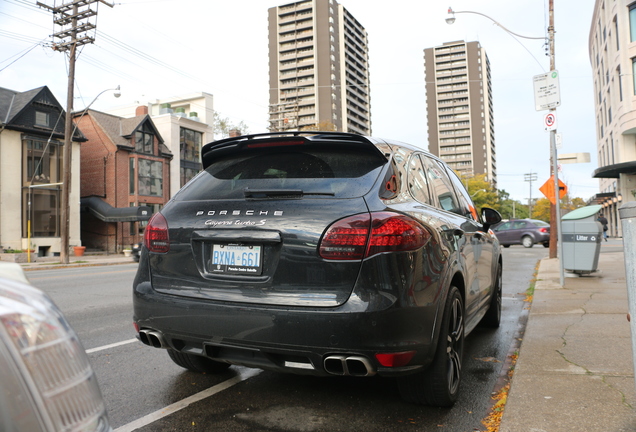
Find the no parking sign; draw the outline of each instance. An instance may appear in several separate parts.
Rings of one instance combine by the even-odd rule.
[[[557,123],[556,118],[556,114],[553,112],[549,112],[551,113],[546,114],[544,120],[544,126],[546,131],[549,131],[556,130]]]

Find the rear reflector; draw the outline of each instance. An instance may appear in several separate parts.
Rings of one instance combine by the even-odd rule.
[[[150,220],[144,232],[144,243],[147,249],[151,252],[160,253],[167,253],[170,249],[167,221],[161,213],[155,213]]]
[[[375,355],[376,359],[382,366],[387,367],[400,367],[405,366],[411,361],[414,356],[416,352],[414,351],[407,351],[409,352],[389,353],[379,353]]]
[[[325,233],[320,244],[319,251],[321,258],[336,260],[357,260],[369,257],[384,252],[396,252],[417,250],[428,242],[431,234],[416,221],[404,215],[390,212],[374,212],[376,213],[355,215],[335,222]]]

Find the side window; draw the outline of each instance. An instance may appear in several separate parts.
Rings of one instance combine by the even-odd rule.
[[[494,229],[496,232],[505,231],[511,229],[511,222],[506,222],[498,226]]]
[[[438,161],[425,157],[421,159],[425,164],[432,195],[436,197],[440,207],[445,210],[457,213],[459,207],[457,199],[450,180],[447,175],[444,168]]]
[[[409,165],[408,184],[410,192],[417,201],[426,204],[432,204],[430,197],[427,179],[419,154],[415,154],[409,161]]]
[[[454,186],[458,196],[460,204],[460,214],[479,222],[479,218],[476,210],[472,202],[472,200],[468,192],[459,178],[456,173],[447,167],[447,171],[449,176],[453,182]]]

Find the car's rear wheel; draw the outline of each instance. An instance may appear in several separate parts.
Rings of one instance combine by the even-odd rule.
[[[508,244],[502,246],[505,248],[509,248],[511,246]]]
[[[462,361],[464,346],[464,307],[461,295],[456,287],[451,287],[445,306],[436,354],[430,367],[426,370],[419,373],[398,378],[398,383],[401,396],[406,401],[415,403],[441,407],[450,407],[457,401],[461,379]]]
[[[532,248],[534,244],[534,243],[533,239],[529,236],[524,236],[521,240],[522,245],[527,248]]]
[[[549,242],[544,242],[543,245],[545,248],[549,248]]]
[[[193,372],[204,373],[217,373],[222,372],[229,368],[231,364],[215,361],[206,357],[190,354],[180,352],[172,349],[168,349],[168,354],[172,361],[178,365]]]
[[[482,324],[488,327],[497,328],[500,326],[502,306],[502,270],[501,265],[498,265],[496,277],[493,287],[493,294],[490,301],[490,306],[482,320]]]

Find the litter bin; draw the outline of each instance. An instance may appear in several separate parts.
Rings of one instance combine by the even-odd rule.
[[[579,274],[588,274],[597,271],[602,235],[602,226],[600,222],[596,221],[598,212],[602,209],[602,205],[594,205],[579,208],[567,214],[562,217],[562,250],[563,268],[567,271]]]

